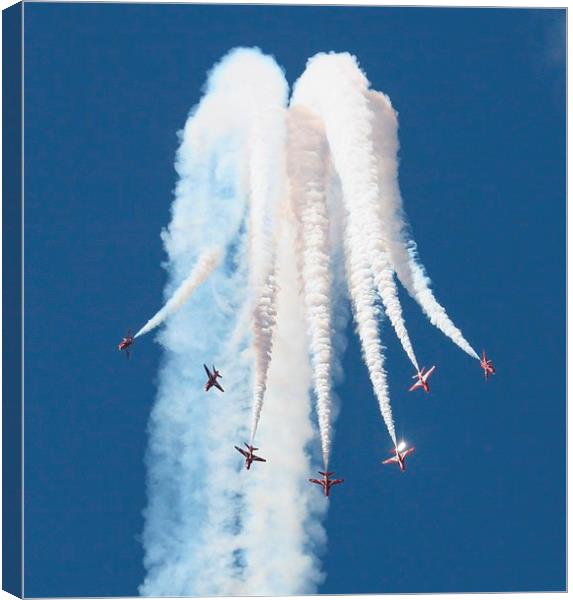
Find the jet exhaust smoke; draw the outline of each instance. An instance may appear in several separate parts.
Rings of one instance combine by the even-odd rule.
[[[277,68],[267,73],[267,77],[259,82],[257,92],[252,98],[255,114],[249,149],[250,165],[250,193],[251,201],[249,234],[251,281],[254,305],[252,318],[255,371],[253,395],[253,408],[250,444],[253,445],[262,410],[267,384],[267,377],[271,356],[276,316],[275,306],[277,290],[275,266],[276,259],[277,211],[286,194],[286,173],[285,152],[286,130],[286,106],[288,94],[288,85],[281,70]]]
[[[332,337],[332,266],[330,260],[329,220],[326,193],[327,160],[328,152],[324,130],[320,120],[303,108],[295,105],[291,107],[289,115],[288,169],[292,204],[298,223],[299,266],[305,303],[313,370],[313,376],[324,467],[327,471],[330,456],[331,438],[331,367],[333,358]]]
[[[249,472],[242,468],[241,477],[245,508],[242,533],[245,561],[244,592],[257,595],[304,594],[316,589],[324,579],[317,554],[324,545],[326,536],[321,522],[326,510],[324,498],[309,485],[306,479],[311,470],[308,446],[316,442],[317,433],[312,424],[309,391],[312,382],[304,315],[304,304],[298,289],[296,267],[292,255],[295,223],[286,214],[277,243],[277,279],[280,283],[276,300],[277,322],[274,334],[273,357],[268,374],[268,388],[265,401],[264,416],[257,438],[258,453],[267,459],[267,463],[255,463]]]
[[[361,91],[363,77],[350,55],[321,55],[309,60],[306,70],[296,84],[291,105],[305,107],[323,119],[335,167],[340,178],[347,215],[346,247],[349,288],[365,359],[384,420],[391,437],[395,443],[395,433],[383,362],[382,349],[377,326],[373,289],[378,289],[389,317],[405,350],[417,369],[418,365],[403,321],[392,270],[385,247],[376,227],[375,206],[377,195],[377,183],[373,166],[374,152],[369,135],[370,126]]]
[[[347,269],[349,281],[349,290],[353,306],[357,329],[361,343],[363,356],[369,372],[370,377],[383,419],[394,445],[396,445],[396,436],[384,363],[383,348],[380,339],[377,320],[378,312],[375,305],[375,296],[373,290],[374,283],[368,261],[367,251],[361,239],[361,230],[350,217],[347,224],[346,248],[347,252]]]
[[[149,332],[161,324],[164,320],[182,307],[184,303],[188,301],[194,292],[212,273],[217,267],[221,260],[222,252],[221,248],[212,248],[205,251],[199,258],[195,266],[189,275],[176,290],[164,306],[138,331],[134,337],[136,338]]]

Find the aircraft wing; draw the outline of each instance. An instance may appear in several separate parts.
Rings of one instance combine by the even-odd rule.
[[[320,485],[322,485],[322,481],[316,480],[318,479],[309,479],[309,482]]]
[[[213,384],[214,386],[222,392],[224,392],[224,390],[221,385],[217,382],[215,381]]]
[[[382,464],[389,464],[393,463],[398,462],[396,456],[394,456],[390,458],[383,461],[382,460]]]
[[[203,365],[205,370],[208,377],[211,378],[212,376],[212,375],[207,366],[205,364]]]
[[[242,448],[235,446],[234,446],[237,451],[241,453],[244,457],[248,457],[248,453],[243,450]]]
[[[427,380],[436,368],[434,364],[427,372],[426,372],[423,378],[424,378],[424,381],[428,381]]]
[[[415,448],[413,446],[412,448],[408,448],[408,449],[404,451],[403,455],[403,459],[404,458],[411,454],[415,451]]]
[[[331,481],[331,485],[335,485],[343,483],[345,481],[342,479],[336,479]]]
[[[412,385],[409,389],[409,391],[413,391],[419,387],[423,386],[422,385],[419,380],[416,383]]]
[[[253,454],[253,460],[262,462],[266,462],[266,459],[265,459],[261,457],[255,456]]]

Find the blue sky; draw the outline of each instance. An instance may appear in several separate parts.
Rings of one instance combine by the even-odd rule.
[[[486,385],[478,366],[428,323],[415,304],[402,292],[405,315],[420,360],[438,364],[430,396],[404,394],[411,368],[387,324],[383,329],[397,429],[418,448],[405,475],[379,464],[390,446],[353,333],[344,359],[345,379],[338,389],[342,402],[331,463],[347,482],[335,490],[326,522],[329,541],[323,560],[327,577],[321,593],[563,590],[565,585],[565,11],[184,6],[27,4],[25,8],[25,158],[26,396],[25,419],[25,591],[30,596],[134,595],[143,577],[141,534],[143,526],[146,424],[155,393],[160,350],[150,337],[138,344],[129,364],[114,348],[127,327],[137,328],[159,307],[165,278],[160,231],[167,223],[176,176],[173,166],[178,131],[200,96],[207,69],[234,45],[255,45],[276,57],[291,85],[302,72],[307,58],[319,51],[348,51],[356,54],[374,87],[389,94],[400,116],[400,183],[408,216],[438,297],[473,345],[488,349],[499,371]]]

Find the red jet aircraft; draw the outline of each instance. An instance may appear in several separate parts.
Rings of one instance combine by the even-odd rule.
[[[405,463],[405,458],[416,450],[414,447],[406,449],[399,450],[400,447],[404,445],[400,444],[397,448],[390,450],[390,452],[396,454],[388,459],[382,461],[382,464],[386,464],[397,463],[399,467],[402,472],[406,470]]]
[[[249,451],[246,451],[240,447],[234,446],[237,451],[242,454],[245,458],[245,465],[247,470],[249,470],[252,463],[254,461],[266,462],[266,459],[255,455],[254,452],[259,449],[250,445],[245,442],[244,444]]]
[[[126,353],[128,359],[130,355],[129,347],[134,343],[134,338],[131,334],[131,329],[130,329],[125,337],[123,337],[121,342],[118,345],[118,350],[121,351],[125,349]]]
[[[224,390],[221,385],[217,382],[217,378],[222,378],[222,376],[217,369],[216,371],[214,364],[213,367],[213,371],[212,373],[204,363],[204,368],[208,377],[208,381],[205,385],[205,390],[206,392],[213,387],[215,387],[224,393]]]
[[[409,388],[410,392],[422,386],[425,392],[429,392],[430,389],[427,381],[432,374],[436,367],[432,366],[428,371],[424,372],[425,367],[422,368],[417,374],[412,377],[413,379],[417,379],[416,383]]]
[[[495,374],[496,371],[494,366],[492,360],[487,358],[485,351],[482,351],[482,357],[480,361],[480,365],[484,372],[485,379],[488,380],[489,376]]]
[[[330,488],[334,485],[340,484],[344,482],[344,479],[337,479],[331,480],[329,476],[334,475],[334,472],[320,472],[318,473],[324,477],[320,480],[314,479],[309,479],[309,482],[319,485],[323,488],[323,492],[326,497],[329,497],[330,492]]]

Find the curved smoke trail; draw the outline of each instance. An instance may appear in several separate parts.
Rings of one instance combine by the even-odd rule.
[[[182,307],[190,298],[194,292],[212,273],[221,261],[222,253],[221,248],[211,248],[206,250],[200,255],[196,264],[189,275],[176,290],[164,306],[138,331],[134,337],[136,338],[149,332],[162,323],[166,318],[174,313]]]
[[[368,82],[358,67],[355,58],[346,53],[340,54],[319,54],[309,60],[305,71],[296,84],[293,100],[306,104],[323,118],[334,162],[342,183],[343,195],[348,213],[353,213],[364,237],[374,276],[374,282],[382,300],[387,314],[406,353],[415,368],[420,369],[404,322],[393,271],[377,208],[379,195],[376,158],[372,138],[372,116],[364,95]]]
[[[306,310],[313,369],[313,375],[324,468],[328,470],[331,442],[331,379],[332,349],[332,311],[331,304],[332,284],[329,234],[330,224],[326,199],[327,145],[323,127],[319,119],[300,106],[293,106],[289,112],[288,169],[292,202],[298,221],[301,277]]]
[[[366,96],[371,110],[374,116],[374,128],[375,154],[378,158],[378,175],[380,199],[379,206],[380,221],[384,229],[394,268],[398,277],[408,292],[418,303],[431,322],[464,351],[475,359],[480,358],[448,316],[444,308],[436,300],[430,287],[431,282],[418,256],[415,243],[407,234],[407,228],[398,181],[398,164],[397,155],[399,147],[398,136],[398,118],[387,95],[373,91],[367,91]]]
[[[281,69],[275,64],[273,69],[269,69],[260,81],[252,100],[256,116],[249,146],[250,168],[250,196],[251,202],[249,232],[251,286],[254,302],[252,319],[253,331],[253,345],[255,357],[255,370],[253,400],[253,410],[250,443],[253,444],[260,418],[267,385],[267,377],[271,356],[276,315],[275,305],[277,292],[275,267],[276,253],[276,232],[277,208],[286,194],[286,170],[285,155],[286,129],[286,106],[288,95],[288,85]]]

